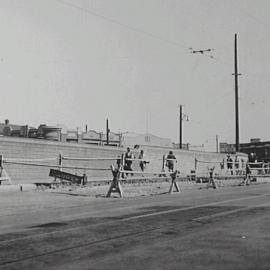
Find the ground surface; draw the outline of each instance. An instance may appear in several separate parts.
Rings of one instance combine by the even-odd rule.
[[[145,269],[270,269],[270,184],[254,184],[244,187],[226,186],[216,190],[187,188],[181,193],[156,195],[152,196],[139,196],[124,199],[87,196],[76,196],[63,193],[37,191],[19,192],[5,192],[0,194],[0,269]]]

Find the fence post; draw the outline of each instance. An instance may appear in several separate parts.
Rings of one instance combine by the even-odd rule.
[[[3,155],[0,155],[0,177],[2,177],[3,165]]]
[[[198,163],[196,156],[195,158],[195,171],[197,171],[197,161]]]
[[[2,177],[3,167],[3,155],[0,155],[0,177]],[[1,181],[0,183],[1,185]]]
[[[84,173],[82,178],[81,181],[81,186],[85,186],[87,182],[87,177],[86,173]]]
[[[59,170],[62,171],[63,162],[63,158],[62,153],[59,153]]]
[[[162,170],[160,171],[165,172],[165,163],[166,162],[165,158],[166,160],[165,155],[163,155],[162,166]]]
[[[165,172],[165,165],[166,159],[165,155],[163,155],[162,162],[162,167],[161,172]],[[159,177],[166,176],[166,174],[159,174]]]
[[[125,164],[124,154],[122,154],[121,157],[121,164],[123,170],[124,168],[124,162]]]

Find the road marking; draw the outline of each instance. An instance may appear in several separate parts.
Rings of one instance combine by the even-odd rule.
[[[230,210],[219,213],[217,213],[205,216],[192,219],[192,221],[199,221],[211,218],[219,217],[224,216],[229,214],[233,214],[238,212],[245,211],[256,208],[261,207],[270,206],[270,202],[266,202],[268,203],[265,203],[258,205],[243,207],[238,209]]]
[[[198,205],[200,206],[193,206],[182,208],[167,210],[154,213],[145,214],[131,217],[125,219],[125,221],[128,220],[137,219],[154,216],[166,214],[182,211],[190,210],[198,208],[210,206],[217,205],[224,203],[233,202],[235,201],[246,200],[248,199],[261,197],[268,196],[270,195],[268,192],[267,194],[263,194],[255,196],[250,196],[241,198],[225,200],[223,201],[209,203]]]
[[[0,241],[0,245],[17,241],[34,238],[46,236],[55,234],[64,233],[77,230],[83,228],[88,228],[86,227],[105,225],[113,224],[118,222],[122,222],[139,219],[147,217],[149,217],[167,214],[178,212],[195,209],[203,207],[218,205],[224,203],[237,201],[244,200],[252,199],[260,197],[268,196],[270,195],[268,192],[267,194],[263,194],[255,196],[250,196],[241,198],[225,200],[216,202],[209,203],[193,206],[169,210],[161,211],[154,213],[139,215],[125,218],[121,219],[104,222],[93,224],[64,229],[65,230],[59,230],[37,234],[34,234],[26,236],[16,238],[2,241]],[[237,210],[242,210],[240,209],[244,210],[247,208],[242,208]],[[227,211],[225,212],[229,212],[231,211]]]
[[[89,216],[89,211],[85,212],[74,214],[69,215],[61,216],[61,221],[65,221],[65,219],[72,218],[78,218],[85,217],[85,215]],[[164,198],[166,195],[169,199],[167,200],[163,200],[162,203],[168,203],[172,202],[172,198],[174,198],[180,194],[172,194],[168,197],[168,194],[161,194],[160,197]],[[42,207],[43,209],[47,209],[51,211],[52,213],[56,213],[64,207],[60,206],[62,207],[53,206],[53,208],[50,206],[46,207]],[[226,190],[226,188],[224,192],[224,190],[219,194],[224,195],[234,195],[239,193],[239,190],[232,190],[234,192],[230,192],[231,190]],[[71,205],[69,208],[71,209],[85,207],[91,205],[92,201],[89,203],[85,203],[78,205],[76,204],[75,206]],[[112,198],[106,198],[109,199],[101,203],[106,210],[107,204],[111,204],[112,201],[115,202]],[[120,207],[113,209],[112,210],[112,211],[117,210],[123,210],[135,208],[133,204],[132,206],[128,206]],[[242,193],[251,192],[261,191],[261,188],[256,188],[252,189],[241,190]],[[35,213],[40,212],[38,208],[38,210],[34,209],[30,210],[27,207],[22,210],[27,210],[27,213]],[[19,214],[17,213],[11,213],[13,214],[7,213],[9,214],[0,214],[0,217],[11,216],[16,216]],[[201,199],[203,193],[201,192],[197,192],[193,195],[201,195],[199,196],[195,196],[194,200],[195,199]],[[0,226],[0,230],[2,228],[10,228],[10,224],[6,226]],[[133,201],[138,199],[137,197],[133,197],[128,200]],[[141,206],[141,202],[144,198],[146,197],[142,198],[137,206]],[[149,204],[157,203],[157,201],[151,201]],[[95,214],[96,213],[100,213],[100,210],[92,212]],[[238,187],[236,188],[243,189],[243,185],[242,187],[236,186]],[[206,191],[213,192],[213,190],[208,190],[204,190]],[[10,207],[11,211],[15,209]],[[146,202],[142,202],[143,206]],[[183,194],[187,196],[187,193]],[[24,216],[24,213],[20,214]],[[219,190],[214,190],[215,191],[221,191]],[[198,191],[200,190],[195,190]]]
[[[49,255],[74,249],[79,248],[85,247],[89,246],[103,243],[116,240],[117,239],[121,239],[125,238],[132,237],[155,231],[161,230],[166,226],[158,226],[160,227],[149,229],[151,230],[147,230],[136,232],[120,235],[116,237],[107,238],[96,241],[83,243],[63,248],[44,252],[29,256],[25,256],[22,258],[18,258],[14,260],[7,261],[0,263],[0,265],[6,265],[20,262],[33,259],[40,257]],[[233,213],[241,211],[245,211],[250,209],[259,207],[268,206],[270,205],[270,202],[254,206],[251,206],[235,210],[227,211],[221,213],[200,217],[207,219],[223,215],[227,215],[233,212]],[[200,218],[197,218],[186,222],[180,223],[179,226],[184,226],[191,223],[198,221]],[[169,226],[172,227],[172,225]]]

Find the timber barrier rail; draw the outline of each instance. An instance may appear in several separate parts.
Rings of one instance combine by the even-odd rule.
[[[194,157],[194,169],[188,174],[181,174],[181,163],[179,162],[174,170],[169,172],[167,166],[167,162],[170,161],[177,163],[177,159],[169,159],[164,155],[155,158],[125,158],[124,154],[120,154],[115,157],[77,157],[65,156],[60,153],[56,157],[34,158],[5,158],[0,154],[0,184],[4,181],[8,181],[9,184],[13,184],[3,164],[17,165],[35,167],[42,167],[54,170],[54,175],[61,175],[55,172],[57,170],[64,173],[66,178],[71,177],[67,174],[77,176],[77,170],[81,170],[83,175],[80,179],[84,179],[81,183],[85,184],[87,171],[111,171],[113,176],[112,180],[106,180],[111,182],[107,195],[109,198],[112,192],[117,192],[122,198],[123,192],[120,181],[131,182],[135,180],[139,181],[143,181],[147,179],[157,179],[171,181],[169,193],[172,193],[174,188],[180,193],[180,189],[176,181],[189,181],[194,183],[199,182],[206,182],[208,187],[219,188],[216,180],[239,179],[240,184],[248,184],[257,177],[270,177],[270,163],[256,162],[258,163],[250,163],[244,162],[237,164],[223,160],[218,161],[204,160],[200,160]],[[127,169],[125,165],[127,161],[142,164],[140,163],[148,164],[146,169],[138,170],[133,170]],[[151,170],[151,162],[160,160],[160,170]],[[111,161],[116,163],[104,167],[98,166],[102,161],[110,162]],[[94,166],[90,166],[92,162],[95,162]],[[70,172],[63,172],[66,168]],[[88,182],[92,183],[91,177]],[[70,165],[74,162],[77,165]],[[230,167],[228,163],[233,163]],[[70,164],[65,164],[67,162]]]

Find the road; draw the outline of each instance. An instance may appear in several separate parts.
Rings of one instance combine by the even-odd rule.
[[[80,196],[72,196],[42,192],[2,193],[0,197],[0,269],[106,269],[234,269],[270,269],[270,183],[243,187],[227,187],[216,190],[190,190],[182,193],[170,195],[166,194],[156,196],[140,197],[129,199],[107,198],[92,198]]]

